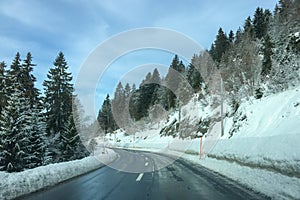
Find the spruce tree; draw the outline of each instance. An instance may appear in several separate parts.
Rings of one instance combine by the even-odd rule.
[[[29,138],[29,144],[27,148],[28,148],[29,158],[27,164],[27,168],[34,168],[39,166],[44,165],[49,163],[48,151],[48,147],[46,141],[46,127],[45,123],[43,119],[43,114],[41,113],[41,109],[39,108],[37,104],[36,104],[32,106],[31,105],[29,118],[31,123]]]
[[[264,39],[263,48],[263,58],[262,69],[261,74],[263,78],[264,76],[263,80],[270,72],[272,67],[272,60],[271,58],[273,53],[272,48],[274,47],[272,41],[271,43],[271,39],[268,34],[267,34]]]
[[[117,127],[115,121],[113,117],[111,105],[111,102],[109,94],[107,94],[106,98],[103,103],[101,108],[99,111],[97,118],[98,121],[100,126],[103,130],[105,134],[106,134],[112,131],[116,130]]]
[[[5,78],[6,80],[5,76],[6,72],[5,73],[6,69],[6,64],[4,62],[0,62],[0,114],[2,110],[6,103],[6,99],[5,92],[6,88],[5,85],[6,83]]]
[[[255,36],[259,39],[261,39],[265,37],[267,33],[269,27],[270,19],[272,15],[270,11],[267,8],[265,11],[261,8],[258,7],[255,12],[253,22],[253,26],[255,34]]]
[[[230,47],[230,43],[228,38],[222,29],[223,28],[219,28],[217,36],[215,41],[213,45],[213,47],[210,51],[210,53],[212,57],[216,62],[220,62],[223,55],[228,49]]]
[[[251,40],[253,39],[255,34],[253,25],[250,15],[246,20],[244,24],[244,35],[250,39]]]
[[[129,84],[130,83],[126,83],[124,90],[125,98],[129,98],[129,97],[131,93],[131,88]]]
[[[175,107],[176,105],[176,96],[174,92],[178,89],[179,83],[179,77],[177,77],[181,75],[184,76],[185,74],[185,67],[182,62],[183,61],[179,61],[179,59],[177,55],[175,55],[175,57],[173,59],[168,72],[165,79],[165,83],[167,87],[163,93],[164,93],[163,100],[161,100],[165,103],[164,107],[168,110]]]
[[[197,55],[194,55],[191,61],[191,62],[188,67],[187,72],[187,79],[192,88],[193,88],[195,92],[198,92],[200,89],[201,84],[203,81],[202,77],[200,73],[200,68],[201,68],[200,64],[198,64],[199,59],[198,59]]]
[[[230,44],[232,45],[234,42],[234,34],[232,30],[229,32],[228,39]]]
[[[34,85],[36,81],[36,77],[32,74],[33,70],[33,67],[37,65],[35,64],[33,64],[32,61],[32,56],[30,52],[28,52],[24,61],[23,59],[22,70],[23,70],[22,75],[22,79],[20,80],[22,84],[24,87],[25,92],[25,96],[30,99],[31,106],[35,105],[36,103],[40,103],[40,97],[39,99],[40,92]]]
[[[120,128],[123,128],[125,125],[126,120],[124,114],[125,103],[126,94],[125,96],[125,91],[121,82],[119,82],[116,89],[114,94],[114,98],[111,103],[112,105],[112,112],[114,117],[116,117],[116,122]],[[128,88],[126,89],[128,90]],[[126,92],[128,93],[128,91]]]
[[[68,124],[67,122],[65,125],[64,130],[64,134],[61,135],[62,144],[64,145],[60,146],[62,154],[62,161],[69,161],[83,158],[88,155],[88,153],[81,140],[80,141],[80,136],[77,130],[75,125],[75,121],[77,121],[76,123],[79,121],[73,118],[76,117],[74,114],[69,116]],[[75,113],[77,108],[76,107],[74,111]]]
[[[31,113],[29,103],[29,99],[25,97],[23,87],[20,82],[21,67],[20,60],[21,62],[19,53],[17,53],[15,58],[7,75],[7,80],[10,80],[6,87],[5,93],[6,103],[4,107],[2,108],[0,116],[0,125],[1,123],[0,132],[0,169],[10,172],[18,172],[23,170],[27,167],[30,160],[30,152],[28,152],[28,146],[30,143],[29,139],[30,135],[31,127],[31,119],[30,117]]]
[[[49,140],[49,144],[51,148],[49,148],[50,154],[53,160],[53,162],[57,162],[61,161],[62,157],[61,145],[63,145],[61,139],[64,134],[65,127],[69,122],[70,117],[72,114],[72,100],[73,92],[72,75],[68,71],[68,66],[63,53],[60,52],[54,62],[54,68],[50,69],[47,75],[48,80],[45,80],[43,84],[45,93],[44,102],[46,113],[46,132]]]
[[[152,74],[151,81],[153,89],[153,94],[152,94],[150,106],[152,106],[159,103],[159,94],[160,96],[159,92],[162,82],[160,75],[160,74],[157,68],[155,68]]]

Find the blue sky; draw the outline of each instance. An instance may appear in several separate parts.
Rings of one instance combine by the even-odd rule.
[[[37,64],[34,73],[37,77],[40,89],[49,69],[60,50],[64,53],[75,79],[81,65],[96,46],[111,36],[130,29],[148,27],[160,27],[174,30],[186,35],[196,41],[204,48],[209,48],[215,37],[220,26],[227,34],[231,29],[235,31],[238,27],[242,26],[248,15],[252,17],[257,6],[273,10],[277,0],[251,0],[247,1],[235,0],[230,1],[218,0],[188,0],[176,1],[166,0],[162,1],[150,0],[66,0],[0,0],[0,61],[5,61],[9,66],[15,54],[18,50],[23,58],[29,50],[33,56],[33,62]],[[173,55],[168,53],[145,51],[126,55],[114,62],[115,69],[111,72],[107,71],[104,79],[99,82],[96,111],[106,93],[110,93],[123,75],[132,68],[145,63],[157,63],[169,66]]]

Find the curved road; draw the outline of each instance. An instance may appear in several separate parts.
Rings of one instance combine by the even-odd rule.
[[[70,180],[46,190],[29,195],[19,199],[36,200],[96,200],[100,199],[115,200],[123,200],[166,199],[176,199],[180,200],[195,199],[205,199],[209,200],[216,199],[226,200],[245,199],[266,199],[266,197],[249,190],[223,176],[208,170],[200,166],[181,159],[174,161],[168,156],[145,152],[141,152],[122,150],[116,150],[119,156],[110,166],[106,166],[85,175]],[[156,169],[161,165],[165,165],[171,162],[173,162],[162,169]],[[132,172],[140,172],[138,173],[130,173]]]

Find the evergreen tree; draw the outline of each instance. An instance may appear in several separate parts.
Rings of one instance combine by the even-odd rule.
[[[0,114],[1,112],[4,107],[6,103],[6,97],[5,93],[6,87],[5,88],[6,82],[5,77],[6,71],[5,73],[6,68],[6,64],[4,62],[0,62]],[[1,123],[0,125],[1,127]]]
[[[175,55],[175,57],[173,59],[168,72],[165,79],[165,83],[167,88],[164,88],[165,91],[161,92],[165,95],[162,96],[163,99],[162,100],[165,109],[169,110],[170,109],[175,107],[176,105],[176,96],[174,92],[178,89],[180,77],[179,78],[180,75],[184,76],[185,74],[185,67],[182,62],[183,61],[179,61],[179,59],[177,55]]]
[[[241,30],[240,26],[236,32],[235,36],[235,40],[234,44],[237,44],[241,42],[243,33],[242,28]]]
[[[244,26],[244,35],[250,39],[251,41],[254,37],[254,33],[255,34],[254,29],[250,15],[246,20]]]
[[[267,26],[265,18],[263,9],[258,7],[255,12],[253,22],[253,24],[255,35],[258,39],[260,39],[264,37],[267,31]]]
[[[230,43],[229,40],[226,35],[222,29],[221,27],[218,31],[218,33],[215,41],[213,45],[213,47],[210,51],[210,53],[212,57],[216,62],[220,62],[223,55],[228,49],[230,47]]]
[[[77,115],[76,112],[78,112],[76,106],[75,106],[73,114],[69,116],[69,119],[67,124],[66,122],[64,129],[64,133],[61,137],[62,142],[63,146],[60,146],[62,154],[62,161],[69,161],[86,157],[88,154],[87,150],[80,139],[80,136],[76,128],[75,123],[76,122],[77,124],[79,120]]]
[[[299,35],[298,35],[300,27],[300,22],[299,15],[300,5],[299,1],[287,0],[280,0],[279,3],[274,12],[274,16],[272,21],[272,25],[270,28],[270,37],[272,42],[274,46],[273,50],[272,63],[272,67],[270,75],[269,90],[271,92],[277,92],[288,89],[289,87],[293,87],[300,82],[299,69],[299,51],[300,47],[299,42]],[[299,46],[297,52],[297,40]]]
[[[72,106],[73,86],[71,83],[72,78],[71,73],[67,72],[68,66],[63,53],[60,52],[54,62],[54,68],[50,69],[47,76],[48,80],[45,80],[43,84],[45,92],[44,102],[46,113],[46,131],[48,138],[50,141],[50,154],[54,162],[60,161],[62,152],[60,150],[62,144],[60,140],[61,136],[64,135],[64,128],[69,122],[69,118],[72,114]]]
[[[200,86],[203,81],[203,80],[200,73],[200,68],[201,68],[200,64],[198,64],[199,59],[198,59],[197,55],[194,55],[192,59],[190,64],[189,65],[187,71],[187,79],[190,85],[191,85],[195,92],[198,92],[200,90]]]
[[[136,103],[135,101],[136,111],[134,117],[137,121],[138,120],[144,117],[148,116],[148,110],[151,105],[152,100],[154,92],[155,92],[155,84],[152,83],[152,74],[149,72],[144,79],[141,84],[135,95]]]
[[[129,94],[126,90],[127,94],[125,94],[125,91],[121,82],[119,82],[116,89],[114,94],[114,98],[112,101],[112,112],[116,122],[119,127],[122,128],[125,126],[126,120],[126,116],[124,116],[125,112],[124,108],[125,108],[126,95],[129,95],[130,93],[130,89],[127,86],[127,90],[129,89]]]
[[[29,101],[24,96],[24,92],[23,87],[20,83],[19,79],[21,70],[20,60],[20,56],[18,52],[6,78],[10,80],[5,93],[6,99],[6,105],[2,109],[0,117],[0,125],[1,123],[0,132],[0,169],[10,172],[18,172],[24,170],[27,166],[30,159],[28,149],[30,132],[31,130],[30,112]]]
[[[28,149],[29,157],[26,168],[34,168],[49,163],[48,151],[48,147],[46,141],[46,126],[43,119],[43,115],[37,105],[33,105],[30,109],[29,121],[31,122],[30,133],[28,139],[29,139],[29,143],[27,149]]]
[[[131,88],[129,84],[130,83],[126,83],[124,90],[125,98],[129,98],[129,97],[131,93]]]
[[[263,48],[263,55],[264,55],[263,59],[261,75],[264,77],[265,77],[270,73],[272,66],[272,59],[271,59],[273,52],[272,53],[272,48],[274,47],[268,34],[267,34],[264,39]]]
[[[101,108],[99,111],[99,113],[97,119],[101,128],[104,130],[105,134],[106,134],[117,129],[117,127],[115,121],[113,117],[111,106],[111,103],[110,98],[108,93],[105,99]]]
[[[25,92],[25,96],[30,99],[31,106],[32,106],[41,100],[39,98],[40,93],[38,89],[34,87],[34,83],[36,82],[36,79],[34,75],[32,74],[33,68],[36,65],[32,63],[32,57],[30,52],[28,52],[25,60],[23,60],[22,69],[22,76],[21,83],[24,87]]]
[[[229,32],[229,34],[228,39],[230,44],[232,45],[234,41],[234,34],[232,30]]]

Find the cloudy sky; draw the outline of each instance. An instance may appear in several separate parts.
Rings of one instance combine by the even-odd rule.
[[[181,1],[167,0],[161,1],[149,0],[52,0],[0,0],[0,61],[5,61],[9,66],[16,52],[21,52],[22,59],[29,50],[34,57],[33,61],[37,66],[34,73],[38,80],[38,87],[42,88],[41,85],[47,73],[59,51],[64,53],[75,79],[82,65],[89,55],[100,43],[117,34],[132,29],[147,27],[160,27],[177,31],[193,39],[204,48],[209,48],[215,37],[220,26],[227,34],[231,29],[235,31],[238,27],[242,26],[247,16],[253,16],[255,10],[258,6],[272,10],[278,0],[250,0],[246,1],[236,0],[227,1],[221,0],[187,0]],[[130,68],[147,63],[158,63],[164,65],[169,65],[173,55],[165,52],[141,51],[125,56],[114,62],[115,68],[111,73],[107,72],[98,84],[98,89],[96,111],[106,93],[111,93],[117,83]]]

